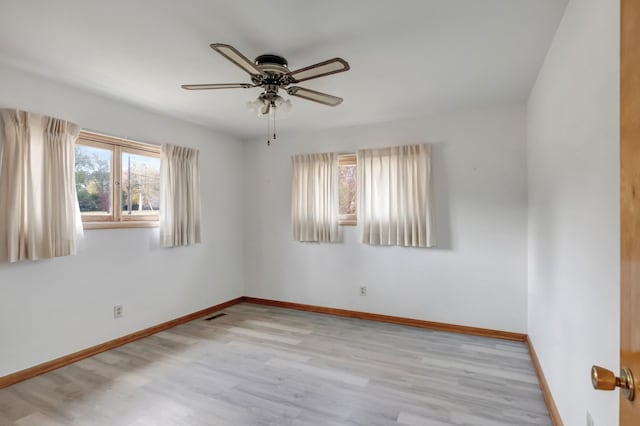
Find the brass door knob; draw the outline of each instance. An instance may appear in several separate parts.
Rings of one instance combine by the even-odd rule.
[[[593,365],[591,371],[591,378],[594,389],[599,390],[605,390],[609,391],[613,390],[617,387],[621,388],[622,392],[626,399],[633,401],[635,394],[635,384],[633,376],[630,370],[626,368],[623,368],[620,373],[620,377],[616,377],[614,373],[607,369]]]

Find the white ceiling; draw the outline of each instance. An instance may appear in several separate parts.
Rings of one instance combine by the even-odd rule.
[[[250,58],[265,53],[276,53],[286,57],[292,70],[339,55],[350,63],[351,71],[299,84],[345,98],[343,105],[332,108],[293,97],[294,109],[278,126],[280,132],[321,129],[395,120],[439,111],[526,100],[566,5],[566,0],[314,0],[247,0],[225,1],[199,0],[0,0],[0,61],[61,81],[207,126],[243,139],[264,135],[266,123],[247,110],[246,102],[258,96],[259,88],[193,92],[181,90],[180,83],[249,82],[247,75],[208,47],[213,41],[232,44]]]

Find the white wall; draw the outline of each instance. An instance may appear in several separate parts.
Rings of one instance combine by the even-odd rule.
[[[597,364],[618,371],[619,326],[619,2],[598,0],[571,0],[528,102],[529,257],[529,332],[565,425],[586,425],[586,411],[590,410],[597,425],[617,425],[618,393],[593,391],[589,379],[590,365]]]
[[[51,115],[77,122],[85,128],[154,143],[175,143],[200,149],[203,208],[203,244],[187,248],[161,249],[158,245],[158,229],[87,230],[79,255],[51,260],[0,265],[0,376],[121,336],[230,299],[243,295],[242,250],[242,167],[243,144],[233,139],[193,125],[50,82],[5,66],[0,66],[0,107],[13,107]],[[113,304],[123,304],[124,318],[113,320]]]
[[[280,136],[270,148],[263,139],[246,143],[245,216],[245,282],[247,295],[252,296],[519,332],[526,332],[526,205],[525,106],[508,106],[462,112],[392,123],[291,136],[286,134],[287,120],[279,122]],[[427,249],[367,246],[358,242],[358,228],[344,227],[344,242],[333,244],[301,243],[292,241],[290,219],[290,155],[307,152],[354,152],[359,148],[433,142],[437,248]],[[359,285],[368,286],[368,296],[359,295]]]

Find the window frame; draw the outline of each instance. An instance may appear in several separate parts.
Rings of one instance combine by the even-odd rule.
[[[130,216],[122,213],[121,181],[122,175],[122,154],[127,153],[151,157],[160,158],[160,146],[100,134],[82,130],[79,135],[76,144],[103,149],[111,151],[111,186],[110,197],[111,213],[99,215],[89,215],[81,214],[84,229],[142,228],[159,227],[159,217],[155,215],[140,215]]]
[[[355,165],[357,171],[357,155],[354,153],[347,153],[343,154],[338,154],[338,169],[343,166]],[[342,226],[357,226],[357,210],[356,213],[348,214],[338,214],[338,224]],[[338,180],[338,198],[339,196],[340,186]],[[357,205],[357,191],[356,193],[356,207]],[[356,186],[357,184],[357,176],[356,178]]]

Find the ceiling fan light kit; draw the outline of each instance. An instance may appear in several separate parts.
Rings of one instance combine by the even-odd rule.
[[[271,136],[269,116],[273,116],[273,139],[276,139],[275,125],[276,113],[281,114],[289,111],[292,106],[291,101],[280,96],[278,92],[281,89],[289,95],[308,100],[332,107],[341,104],[343,99],[339,97],[293,85],[300,82],[350,70],[348,62],[341,58],[335,58],[292,71],[289,70],[287,61],[284,57],[273,54],[264,54],[257,57],[253,62],[232,46],[220,43],[212,43],[210,47],[250,75],[251,83],[194,84],[182,85],[183,90],[202,90],[262,87],[263,91],[255,100],[248,103],[247,107],[260,115],[268,115],[267,134],[267,145],[271,144]]]
[[[255,100],[247,102],[247,107],[258,115],[273,115],[277,109],[279,115],[281,116],[289,112],[292,108],[292,104],[290,100],[278,95],[273,96],[273,93],[262,93]]]

